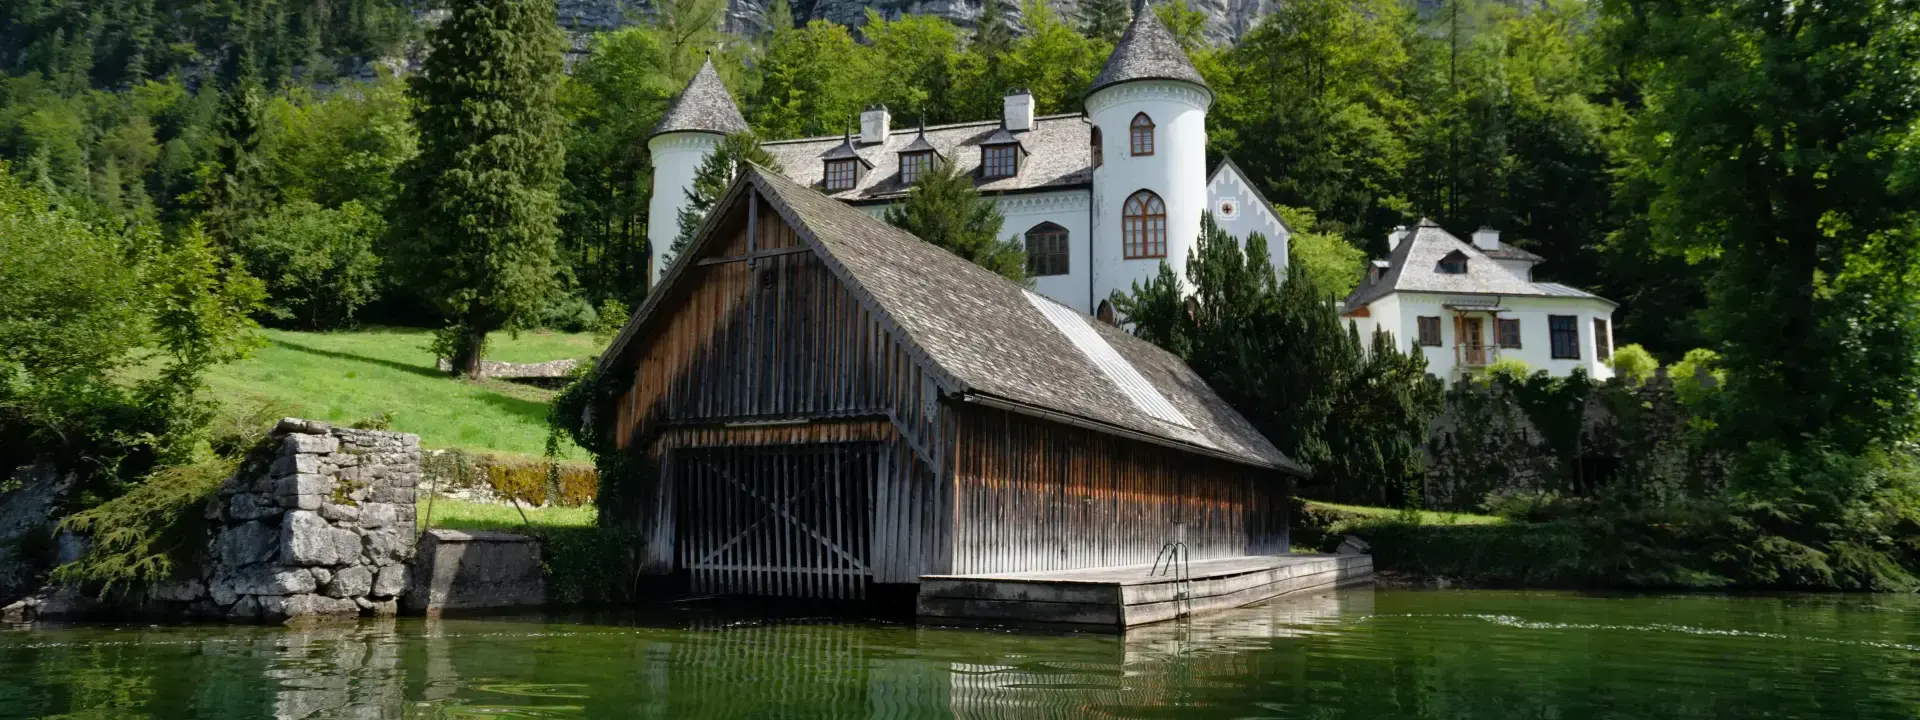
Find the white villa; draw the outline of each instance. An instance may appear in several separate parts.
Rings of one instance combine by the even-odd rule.
[[[959,164],[1007,218],[1002,231],[1025,247],[1035,291],[1068,307],[1113,321],[1109,294],[1153,277],[1164,260],[1183,278],[1188,250],[1198,236],[1203,213],[1211,208],[1220,227],[1243,241],[1253,231],[1266,236],[1275,270],[1284,273],[1290,231],[1232,162],[1221,162],[1210,174],[1205,166],[1206,116],[1215,96],[1150,8],[1142,7],[1098,75],[1079,113],[1035,117],[1035,99],[1024,89],[1007,94],[1000,118],[928,127],[898,128],[885,106],[863,112],[858,135],[763,141],[790,179],[878,216],[888,205],[903,199],[914,182],[936,162]],[[723,136],[749,128],[711,63],[702,67],[648,140],[655,171],[648,232],[653,239],[653,278],[665,270],[661,256],[678,232],[678,216],[697,167]]]
[[[1595,379],[1610,379],[1612,346],[1611,316],[1616,303],[1563,284],[1533,281],[1532,268],[1543,260],[1540,256],[1502,243],[1497,230],[1482,227],[1468,244],[1450,234],[1431,221],[1423,218],[1416,228],[1398,228],[1388,236],[1389,258],[1372,261],[1362,282],[1344,302],[1341,313],[1369,337],[1376,327],[1389,330],[1401,350],[1417,347],[1425,352],[1431,374],[1453,381],[1504,358],[1518,358],[1531,368],[1564,377],[1579,368]]]

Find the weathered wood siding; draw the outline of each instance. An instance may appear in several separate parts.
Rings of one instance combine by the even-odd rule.
[[[634,381],[620,399],[616,429],[619,447],[643,454],[661,469],[651,487],[641,489],[637,522],[644,539],[642,571],[661,574],[685,566],[674,540],[686,506],[675,500],[678,467],[668,459],[676,449],[865,442],[882,442],[880,465],[867,492],[872,538],[871,576],[875,582],[912,583],[924,574],[949,571],[950,491],[940,491],[939,405],[935,386],[901,338],[845,288],[831,270],[763,200],[752,222],[736,216],[719,226],[732,239],[706,254],[672,289],[654,324],[635,338],[628,367]],[[758,228],[750,242],[748,227]]]
[[[968,406],[957,412],[953,572],[957,574],[1052,570],[1150,563],[1184,522],[1186,541],[1192,560],[1286,552],[1285,479],[1275,473],[979,406]]]

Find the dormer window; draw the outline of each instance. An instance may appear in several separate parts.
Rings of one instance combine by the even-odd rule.
[[[982,146],[982,171],[984,179],[996,179],[1014,177],[1018,171],[1019,146],[1014,144]]]
[[[828,160],[826,166],[825,185],[826,189],[835,191],[852,189],[856,186],[858,173],[858,160]]]
[[[1466,274],[1468,270],[1468,259],[1464,253],[1455,250],[1442,258],[1438,263],[1437,272],[1444,274]]]
[[[934,153],[930,151],[921,151],[923,152],[903,153],[900,157],[900,177],[903,184],[911,185],[916,183],[932,168]]]
[[[859,154],[850,131],[843,139],[842,143],[824,157],[824,167],[823,186],[829,193],[853,189],[859,185],[862,174],[873,165]]]

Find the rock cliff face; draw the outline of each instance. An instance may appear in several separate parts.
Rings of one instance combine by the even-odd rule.
[[[819,18],[851,26],[863,23],[866,9],[872,7],[888,18],[908,14],[927,14],[946,18],[964,27],[971,27],[981,14],[982,0],[792,0],[793,13],[800,23]],[[558,0],[560,23],[578,37],[594,32],[622,27],[638,22],[648,11],[649,5],[641,0]],[[1276,8],[1277,0],[1187,0],[1189,5],[1209,16],[1208,36],[1211,41],[1224,44],[1236,41],[1262,17]],[[773,0],[729,0],[728,30],[739,35],[756,34],[765,30],[765,14]],[[1069,22],[1077,24],[1079,13],[1078,0],[1049,0],[1054,11]],[[1018,2],[1011,2],[1010,11],[1017,25],[1019,15]]]

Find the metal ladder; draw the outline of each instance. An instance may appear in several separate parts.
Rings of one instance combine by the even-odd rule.
[[[1190,557],[1188,548],[1184,540],[1184,523],[1176,523],[1175,539],[1167,541],[1157,555],[1153,567],[1150,571],[1150,577],[1174,577],[1176,594],[1174,599],[1177,618],[1192,616],[1192,590],[1190,574]]]

